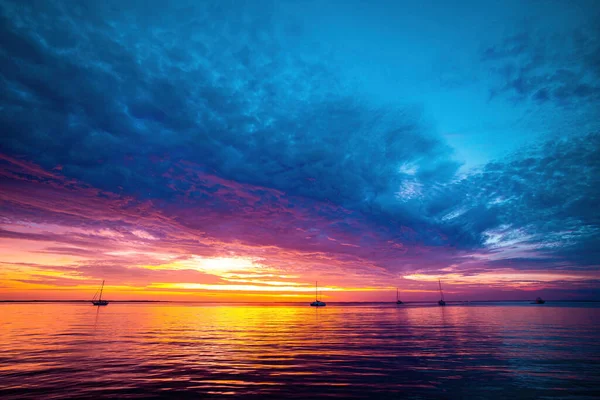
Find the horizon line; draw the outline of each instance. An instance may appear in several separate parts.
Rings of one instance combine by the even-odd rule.
[[[217,301],[195,300],[106,300],[115,303],[212,303],[233,304],[237,303],[241,304],[254,303],[261,304],[268,303],[294,303],[303,304],[307,301]],[[51,300],[45,299],[39,300],[29,299],[21,299],[17,300],[0,300],[0,303],[88,303],[92,300],[63,300],[57,299]],[[447,300],[448,303],[481,303],[504,302],[530,302],[530,299],[521,300],[509,299],[504,300]],[[340,304],[373,303],[390,303],[395,304],[395,301],[327,301],[330,303]],[[600,302],[600,299],[559,299],[557,300],[546,300],[546,302]],[[404,301],[403,304],[422,304],[437,303],[437,299],[433,301]]]

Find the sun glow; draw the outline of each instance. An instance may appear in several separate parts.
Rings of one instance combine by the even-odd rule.
[[[149,269],[189,270],[194,270],[218,276],[239,276],[239,273],[258,273],[266,271],[268,268],[258,263],[256,259],[237,257],[222,257],[210,258],[193,255],[183,260],[177,260],[167,264],[145,266]]]

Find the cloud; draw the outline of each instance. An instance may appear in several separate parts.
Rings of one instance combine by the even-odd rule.
[[[28,10],[28,5],[15,5],[17,10],[7,11],[5,30],[29,45],[8,53],[3,63],[14,67],[4,76],[10,98],[5,100],[8,134],[2,144],[9,153],[24,155],[50,169],[60,164],[64,174],[89,183],[98,188],[151,198],[168,197],[172,192],[166,189],[168,182],[162,176],[176,160],[192,160],[206,169],[228,179],[275,188],[310,198],[385,210],[394,199],[393,195],[407,180],[397,169],[408,163],[417,167],[419,184],[429,185],[448,178],[458,165],[450,159],[452,151],[432,134],[414,111],[375,109],[344,87],[326,61],[308,61],[282,48],[281,27],[273,24],[259,25],[263,21],[244,10],[231,12],[230,18],[251,19],[234,33],[209,23],[214,17],[209,12],[222,13],[221,7],[191,9],[187,20],[172,20],[139,22],[132,31],[126,12],[120,19],[111,14],[110,24],[99,24],[93,15],[103,15],[104,9],[84,11],[78,8],[67,10],[57,4],[45,12],[78,24],[47,27],[38,18],[37,10]],[[75,52],[71,40],[65,48],[63,41],[52,42],[54,36],[67,36],[66,29],[79,38]],[[138,28],[149,35],[147,40],[138,41],[133,53],[129,40],[134,36],[139,39]],[[9,22],[18,10],[23,17],[24,26]],[[42,142],[47,151],[40,153],[34,149]],[[41,120],[45,120],[44,126],[33,126]],[[143,53],[144,65],[139,64]]]
[[[7,97],[3,114],[9,132],[0,143],[7,154],[23,156],[47,169],[60,168],[60,174],[112,194],[163,203],[168,207],[182,191],[188,193],[189,204],[207,201],[220,189],[218,183],[205,190],[201,176],[210,175],[230,181],[272,188],[289,195],[329,203],[410,225],[415,221],[432,231],[416,208],[425,192],[451,178],[458,165],[451,157],[452,153],[413,109],[378,109],[360,99],[339,80],[318,50],[308,58],[283,49],[282,26],[242,8],[228,17],[241,23],[237,32],[208,22],[224,10],[219,6],[187,10],[188,20],[171,8],[162,21],[138,21],[131,25],[131,13],[116,13],[103,6],[66,8],[59,3],[47,3],[44,13],[70,23],[49,26],[40,20],[42,11],[17,3],[4,7],[5,31],[23,42],[23,46],[5,51]],[[232,208],[238,200],[239,190],[214,207]],[[398,172],[401,165],[412,165],[416,172],[409,174]],[[147,40],[139,40],[139,29],[147,33]],[[131,39],[136,37],[136,50],[132,52]],[[99,15],[111,23],[99,23]]]
[[[198,173],[192,168],[187,170],[191,177],[179,179],[194,179],[195,188],[193,194],[180,191],[172,203],[132,200],[93,189],[56,175],[52,181],[41,182],[30,175],[25,179],[14,179],[25,163],[17,161],[13,164],[5,157],[5,173],[10,176],[11,192],[5,191],[0,197],[4,205],[1,216],[6,222],[1,232],[4,238],[54,243],[42,251],[50,253],[78,255],[107,254],[124,257],[130,249],[136,257],[150,245],[154,252],[215,255],[228,249],[239,252],[264,254],[266,248],[273,246],[290,253],[290,257],[329,257],[332,262],[364,263],[379,262],[385,265],[400,257],[412,257],[422,246],[435,240],[434,226],[418,232],[408,227],[402,227],[396,232],[393,226],[379,226],[369,216],[331,204],[285,194],[276,190],[244,184]],[[64,206],[64,198],[69,198],[69,206]],[[36,167],[30,167],[27,171],[35,171]]]
[[[439,219],[497,253],[536,254],[535,263],[543,261],[542,257],[547,257],[546,263],[549,268],[557,260],[581,267],[594,268],[598,266],[599,260],[595,244],[599,238],[599,224],[596,206],[600,200],[600,192],[597,178],[600,174],[600,133],[591,133],[587,135],[573,136],[532,146],[503,161],[489,163],[479,172],[471,175],[451,186],[443,196],[450,196],[458,201],[443,202],[445,198],[434,200],[434,204],[448,204],[447,208],[436,209]],[[468,210],[449,220],[445,217],[456,208],[463,210]],[[523,259],[522,255],[505,258]],[[534,263],[531,257],[528,262]]]
[[[488,67],[497,79],[497,85],[491,89],[491,97],[503,95],[517,101],[529,100],[538,103],[552,102],[555,106],[572,108],[586,103],[597,102],[600,97],[600,60],[597,55],[600,50],[600,31],[594,26],[580,26],[574,29],[562,28],[562,32],[535,31],[534,29],[528,29],[504,38],[501,42],[487,47],[481,52],[481,59]]]
[[[591,133],[540,144],[460,177],[452,148],[439,136],[435,124],[418,105],[377,106],[344,78],[324,47],[306,42],[301,21],[269,1],[229,7],[221,2],[157,4],[149,16],[135,3],[109,2],[70,6],[51,1],[40,4],[7,1],[0,6],[0,35],[7,42],[0,52],[0,121],[4,128],[0,143],[0,236],[11,243],[29,243],[35,255],[79,257],[75,267],[89,275],[93,264],[104,274],[124,278],[173,281],[166,273],[144,272],[144,266],[166,265],[178,258],[244,256],[287,275],[316,270],[351,284],[366,279],[374,285],[384,285],[405,269],[441,273],[450,265],[462,265],[474,274],[508,264],[523,271],[537,264],[552,269],[586,270],[598,266],[597,190],[599,134]],[[561,41],[526,32],[487,47],[479,57],[494,77],[493,95],[565,108],[598,100],[597,38],[587,29],[568,37],[569,46],[554,46]],[[193,284],[210,277],[178,271],[177,278]]]

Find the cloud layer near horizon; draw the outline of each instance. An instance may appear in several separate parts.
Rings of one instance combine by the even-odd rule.
[[[1,101],[1,231],[4,278],[32,285],[73,286],[104,277],[128,287],[191,292],[245,284],[247,292],[277,286],[282,293],[292,293],[318,276],[335,288],[374,289],[392,286],[403,277],[407,288],[427,290],[439,275],[465,288],[462,296],[484,283],[502,290],[527,288],[566,289],[569,296],[597,295],[598,275],[600,133],[580,132],[533,144],[510,156],[459,175],[460,162],[421,106],[406,103],[382,106],[346,79],[326,47],[307,41],[303,22],[284,13],[274,2],[236,7],[219,2],[161,5],[146,14],[139,3],[88,5],[47,2],[42,8],[16,3],[2,4]],[[587,44],[573,48],[586,57],[571,70],[583,71],[580,76],[556,71],[546,80],[540,78],[543,67],[505,71],[504,66],[526,54],[547,67],[561,58],[539,55],[541,44],[522,38],[507,39],[477,55],[495,73],[513,83],[499,88],[495,79],[488,87],[493,96],[518,96],[564,108],[582,98],[597,99],[598,63],[592,56],[599,44],[588,38]]]

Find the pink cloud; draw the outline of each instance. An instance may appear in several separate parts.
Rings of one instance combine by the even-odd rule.
[[[405,288],[428,293],[427,283],[402,279],[403,275],[416,272],[446,275],[444,269],[453,264],[466,275],[484,270],[489,251],[478,253],[457,250],[449,246],[428,246],[419,241],[419,234],[411,228],[402,225],[386,227],[377,226],[363,215],[329,203],[289,196],[277,190],[235,182],[202,172],[198,166],[182,161],[169,169],[168,175],[174,182],[172,188],[177,189],[176,181],[189,187],[168,201],[159,199],[140,201],[132,197],[103,191],[60,175],[60,170],[46,171],[36,165],[1,155],[2,168],[0,176],[4,179],[0,193],[0,224],[0,240],[12,240],[21,250],[21,256],[0,254],[0,261],[16,265],[34,253],[58,259],[67,255],[82,260],[63,271],[94,280],[103,277],[141,287],[157,282],[168,283],[223,283],[223,277],[186,269],[169,269],[168,264],[194,257],[242,257],[255,260],[270,274],[297,276],[303,283],[319,279],[340,287],[375,287],[384,288],[402,283]],[[18,244],[33,241],[40,243],[35,251]],[[39,268],[53,271],[57,268],[40,264]],[[443,236],[434,230],[433,234],[443,240]],[[166,266],[155,270],[150,266]]]

